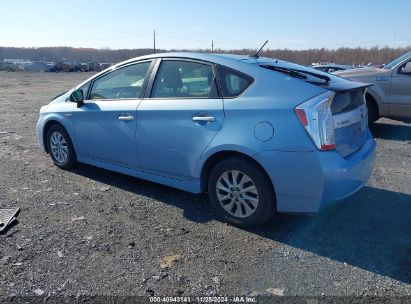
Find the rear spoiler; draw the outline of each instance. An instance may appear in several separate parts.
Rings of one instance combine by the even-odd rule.
[[[323,85],[324,88],[330,90],[334,92],[339,93],[355,90],[360,89],[366,89],[372,86],[373,84],[366,83],[356,82],[345,80],[346,81],[331,82],[326,85]]]

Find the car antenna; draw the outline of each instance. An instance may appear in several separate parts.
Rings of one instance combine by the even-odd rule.
[[[255,55],[251,55],[250,57],[257,58],[259,58],[259,54],[264,47],[268,42],[268,40],[267,40],[256,53]]]

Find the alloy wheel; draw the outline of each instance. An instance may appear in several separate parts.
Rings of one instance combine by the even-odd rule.
[[[246,174],[237,170],[230,170],[222,173],[217,181],[216,188],[217,197],[219,202],[226,212],[233,216],[241,218],[248,217],[254,213],[258,206],[259,202],[259,197],[258,190],[253,180]]]
[[[50,139],[50,144],[51,152],[56,161],[62,164],[66,162],[68,158],[68,149],[67,142],[63,135],[59,132],[55,131],[51,134]]]

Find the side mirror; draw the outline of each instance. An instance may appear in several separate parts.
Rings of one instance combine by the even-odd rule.
[[[75,102],[77,103],[77,107],[81,107],[84,103],[83,101],[84,101],[83,91],[81,90],[76,90],[71,93],[69,98],[70,102]]]
[[[411,74],[411,60],[410,62],[406,63],[406,65],[401,68],[401,73],[404,74]]]

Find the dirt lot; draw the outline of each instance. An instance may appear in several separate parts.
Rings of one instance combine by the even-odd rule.
[[[48,156],[39,151],[35,134],[35,127],[39,108],[59,93],[70,88],[90,75],[81,73],[57,74],[0,73],[0,207],[20,207],[19,223],[0,237],[0,296],[48,294],[53,295],[161,295],[266,294],[311,296],[330,295],[348,295],[411,296],[411,125],[383,119],[374,127],[373,132],[378,142],[377,162],[372,178],[366,187],[354,196],[330,207],[314,217],[290,215],[277,216],[267,226],[257,229],[245,230],[230,226],[218,220],[205,195],[195,195],[84,165],[71,172],[63,171],[54,166]],[[166,257],[170,265],[161,264]],[[72,221],[80,216],[86,219]]]

